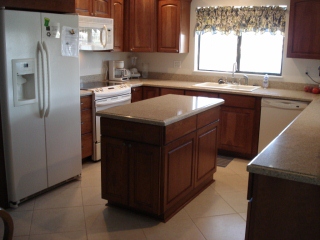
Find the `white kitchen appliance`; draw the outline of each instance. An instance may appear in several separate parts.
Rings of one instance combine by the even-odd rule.
[[[1,118],[3,132],[2,136],[5,161],[8,195],[11,206],[17,207],[20,202],[33,195],[81,174],[82,165],[81,154],[81,145],[79,72],[78,45],[78,15],[71,15],[7,10],[1,9],[0,14],[0,76],[1,86],[0,90]],[[72,54],[68,55],[69,50]]]
[[[79,15],[79,46],[80,50],[90,51],[94,51],[111,50],[114,48],[114,44],[113,37],[114,39],[113,24],[113,19],[109,18],[102,18],[87,16],[83,16]]]
[[[113,107],[125,104],[131,103],[131,86],[127,84],[121,84],[112,86],[105,87],[101,87],[89,89],[86,90],[91,90],[93,93],[93,147],[94,145],[92,160],[95,161],[101,160],[101,138],[100,121],[100,117],[96,116],[96,112],[104,110]]]
[[[290,125],[293,120],[308,106],[308,102],[294,101],[290,100],[280,99],[262,98],[261,103],[261,112],[260,125],[259,140],[258,151],[259,153],[271,142],[289,125]]]
[[[118,60],[116,61],[109,61],[109,80],[113,81],[117,81],[122,82],[126,81],[130,79],[130,72],[129,70],[124,68],[124,61]]]

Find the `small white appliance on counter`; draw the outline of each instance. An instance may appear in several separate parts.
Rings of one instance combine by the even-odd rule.
[[[259,140],[258,151],[259,153],[283,131],[308,105],[308,102],[295,101],[280,99],[262,98],[261,103],[261,112],[260,125]]]
[[[4,157],[7,187],[9,201],[12,207],[17,207],[20,202],[35,194],[80,175],[82,170],[81,147],[80,94],[79,57],[63,56],[61,51],[67,38],[69,48],[74,43],[78,43],[78,15],[72,15],[6,10],[2,9],[0,13],[0,80],[1,84],[0,93],[2,133],[1,139],[4,144],[0,148],[4,150]],[[78,47],[73,53],[78,54]],[[64,38],[64,34],[68,35]]]
[[[109,81],[118,82],[122,83],[128,80],[129,80],[131,75],[129,70],[124,68],[124,61],[120,60],[115,60],[117,61],[112,60],[110,61],[109,62]]]
[[[79,15],[79,46],[80,50],[89,51],[94,51],[111,50],[114,48],[114,44],[113,19],[109,18],[103,18],[84,16]]]

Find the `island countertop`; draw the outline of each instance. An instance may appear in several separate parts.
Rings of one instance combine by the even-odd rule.
[[[99,111],[96,114],[97,116],[129,121],[136,122],[145,123],[154,125],[165,126],[181,120],[207,110],[218,106],[223,104],[225,100],[218,98],[195,97],[191,96],[179,95],[168,94],[168,95],[161,96],[133,103],[110,108],[105,110]]]

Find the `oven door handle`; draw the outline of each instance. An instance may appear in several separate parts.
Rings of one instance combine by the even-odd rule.
[[[96,101],[96,107],[106,106],[107,105],[111,105],[115,103],[124,102],[131,99],[131,95],[129,95],[127,96],[121,97],[113,100],[111,101]]]

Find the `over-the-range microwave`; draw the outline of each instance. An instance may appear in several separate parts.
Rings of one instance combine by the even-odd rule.
[[[109,18],[103,18],[83,16],[79,16],[79,49],[87,51],[95,51],[112,50],[114,46],[113,35],[114,35],[113,30],[113,19]]]

